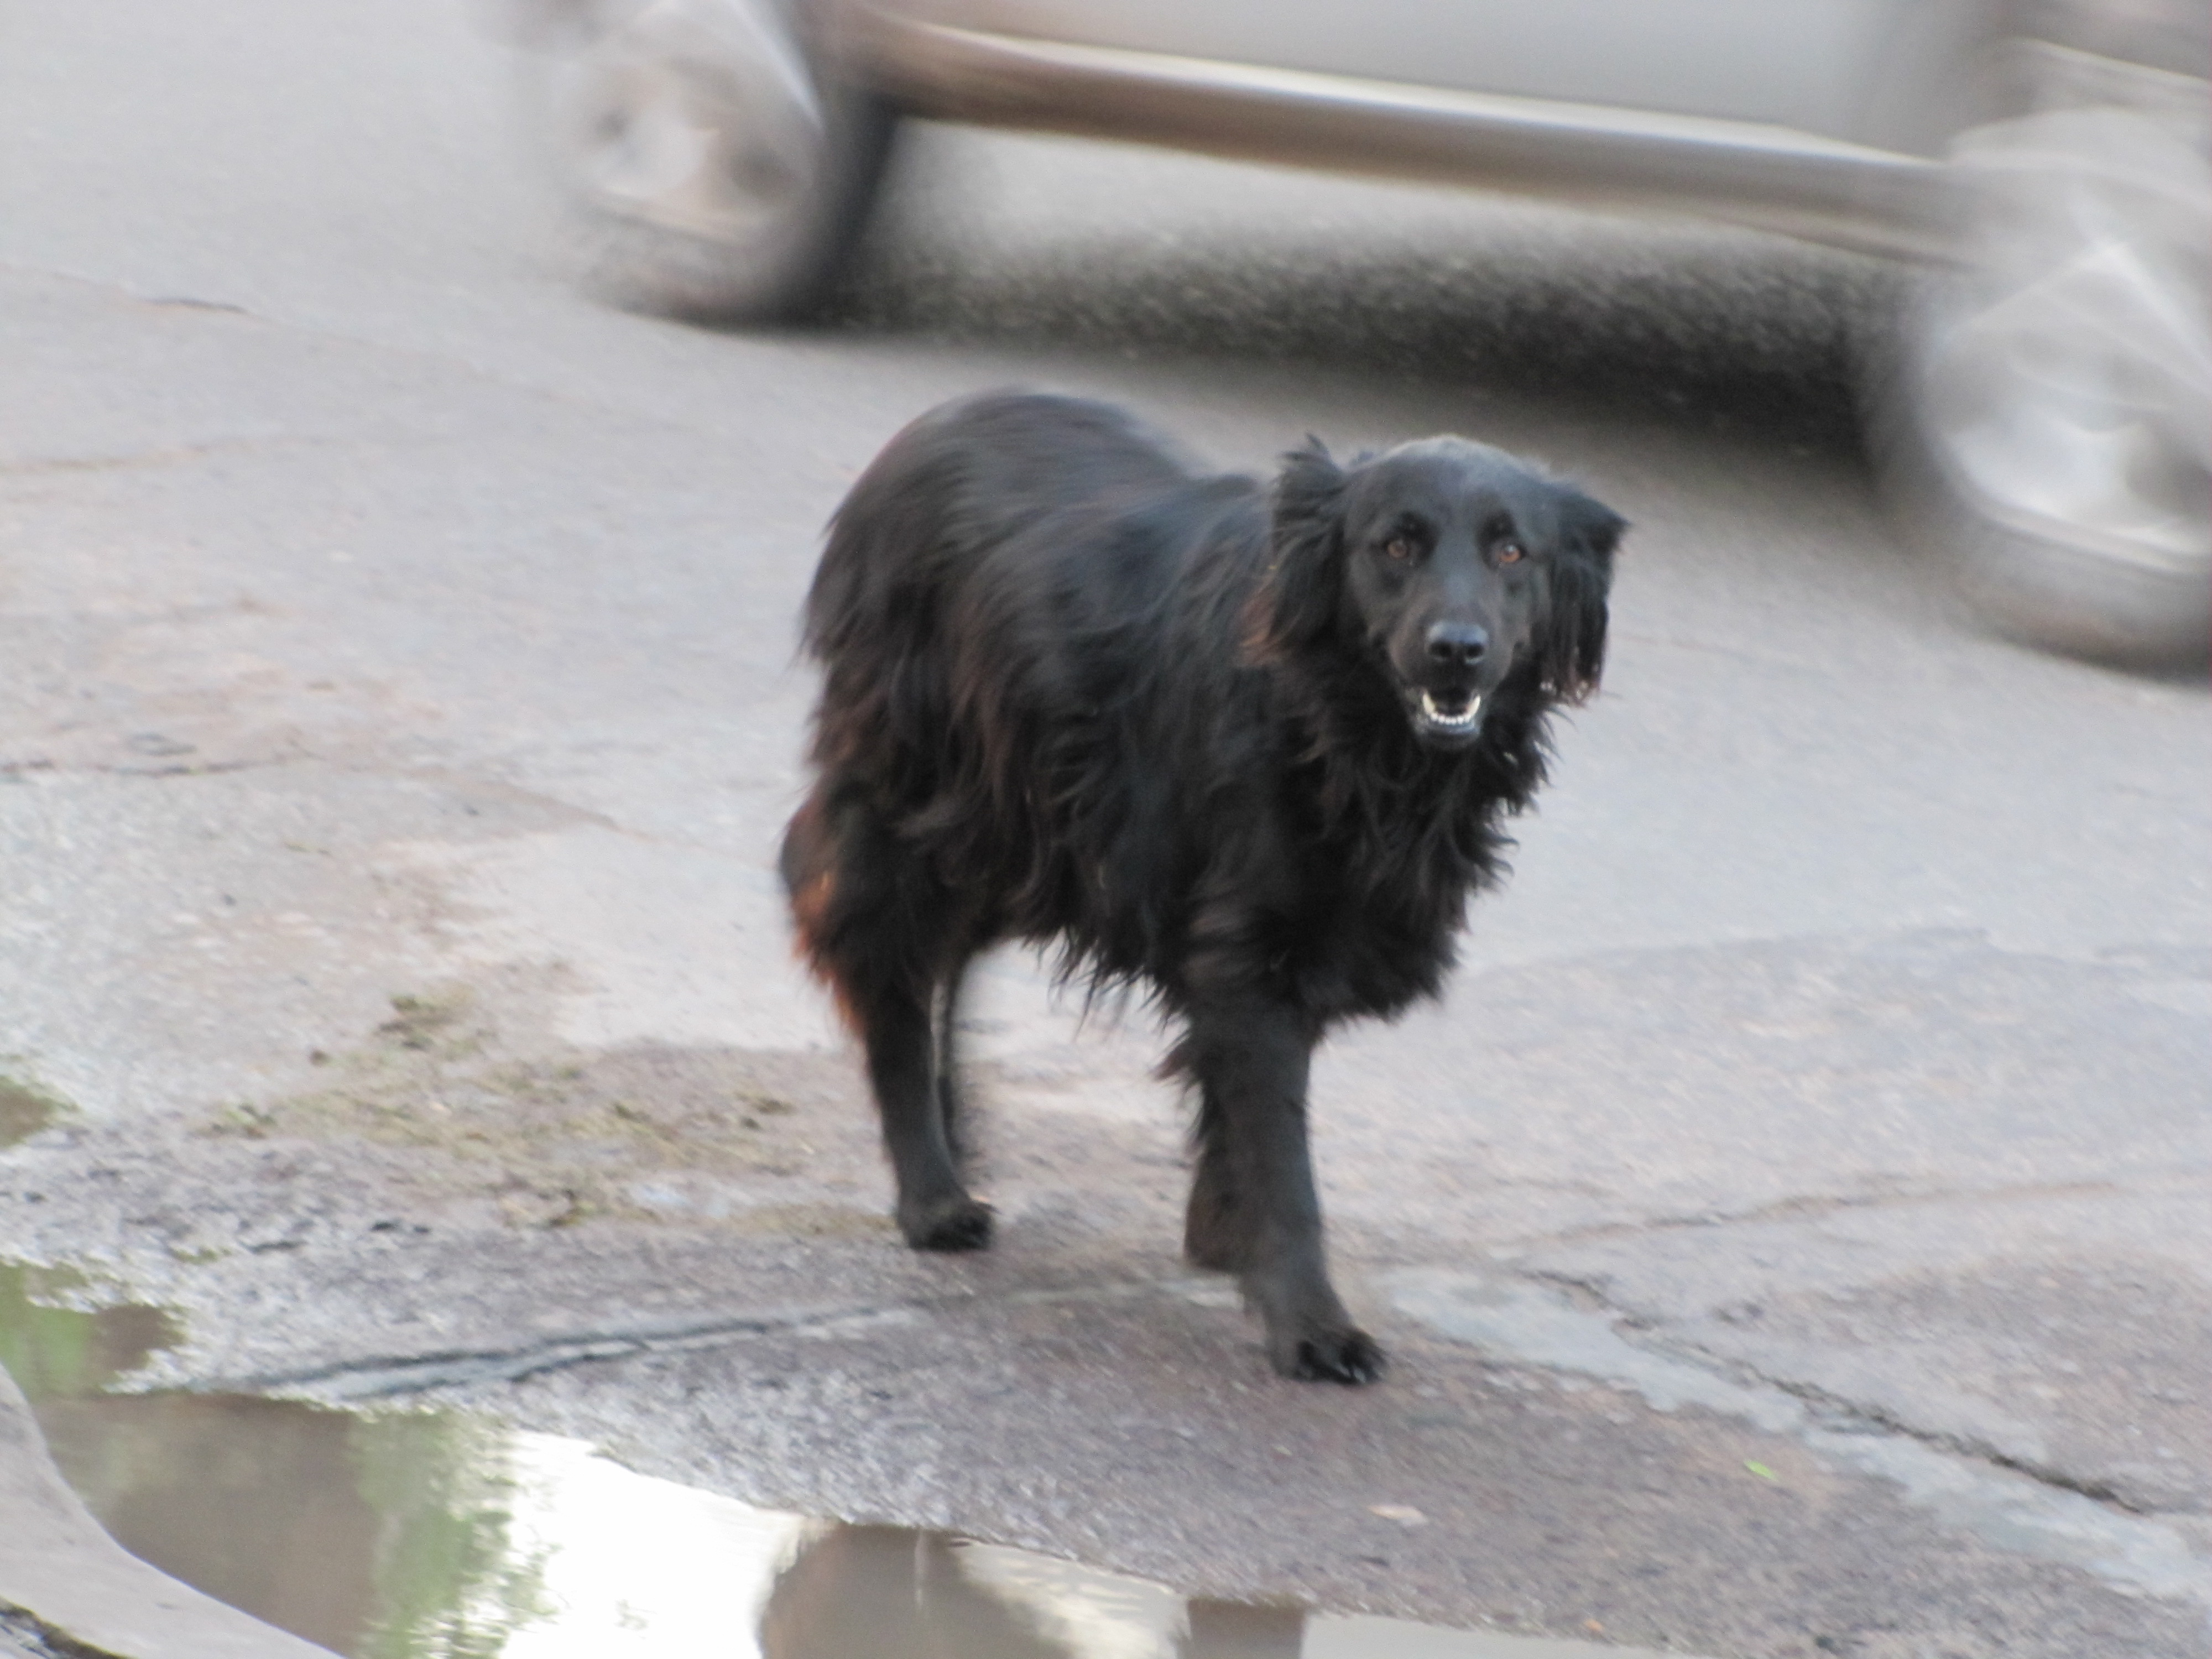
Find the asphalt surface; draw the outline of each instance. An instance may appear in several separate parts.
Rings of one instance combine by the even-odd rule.
[[[2212,977],[2205,688],[2121,677],[1984,639],[1880,515],[1850,434],[1850,352],[1893,284],[1881,269],[1773,242],[1046,141],[921,132],[842,321],[803,334],[726,335],[620,313],[579,295],[509,110],[514,63],[454,7],[132,3],[0,9],[0,1067],[62,1109],[0,1158],[0,1256],[76,1266],[180,1314],[188,1337],[145,1376],[173,1384],[468,1404],[605,1445],[635,1468],[801,1512],[951,1528],[1224,1595],[1732,1656],[2201,1656],[2212,1605]],[[1182,1120],[1142,1019],[1079,1028],[1021,957],[993,963],[975,1035],[999,1246],[985,1258],[922,1261],[898,1248],[856,1067],[788,954],[771,867],[811,690],[792,626],[825,515],[880,443],[938,399],[1012,381],[1123,398],[1228,465],[1256,468],[1310,431],[1345,448],[1449,428],[1540,456],[1629,516],[1606,692],[1563,732],[1560,766],[1443,1005],[1334,1042],[1316,1066],[1317,1152],[1340,1276],[1396,1362],[1384,1386],[1357,1392],[1276,1382],[1225,1287],[1176,1263]]]

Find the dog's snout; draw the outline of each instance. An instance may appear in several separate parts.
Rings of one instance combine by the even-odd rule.
[[[1462,623],[1441,622],[1431,626],[1427,635],[1427,653],[1431,660],[1442,667],[1470,668],[1480,661],[1489,647],[1489,635],[1480,625]]]

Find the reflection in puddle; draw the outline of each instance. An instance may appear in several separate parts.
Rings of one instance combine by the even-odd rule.
[[[100,1521],[125,1548],[222,1601],[356,1659],[471,1659],[495,1654],[516,1625],[543,1610],[533,1559],[510,1548],[505,1439],[495,1427],[467,1418],[416,1413],[362,1417],[253,1397],[152,1395],[42,1402],[36,1408],[58,1466]]]
[[[96,1392],[120,1376],[143,1364],[154,1352],[173,1346],[182,1334],[173,1317],[163,1310],[95,1297],[85,1276],[69,1268],[31,1267],[0,1262],[0,1362],[33,1400],[77,1396]]]
[[[0,1358],[29,1396],[59,1466],[95,1515],[128,1550],[221,1599],[354,1659],[1558,1659],[1620,1651],[1268,1607],[1190,1601],[1166,1588],[1012,1549],[895,1528],[842,1525],[769,1510],[623,1468],[584,1443],[448,1412],[353,1413],[256,1397],[96,1392],[179,1338],[173,1321],[150,1307],[100,1305],[81,1275],[0,1264]]]
[[[212,1595],[355,1659],[490,1659],[516,1626],[544,1612],[533,1556],[511,1547],[508,1436],[494,1424],[453,1413],[358,1414],[248,1396],[167,1394],[109,1395],[98,1391],[180,1338],[175,1321],[161,1309],[102,1300],[85,1277],[70,1270],[0,1264],[0,1360],[29,1398],[58,1466],[97,1518],[126,1549]]]

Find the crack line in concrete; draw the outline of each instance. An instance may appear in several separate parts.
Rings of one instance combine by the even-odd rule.
[[[304,1394],[332,1401],[366,1401],[483,1382],[514,1381],[579,1364],[662,1352],[687,1352],[779,1333],[815,1336],[836,1334],[840,1328],[905,1322],[964,1307],[1120,1299],[1158,1291],[1176,1292],[1181,1281],[1139,1281],[1103,1286],[1017,1291],[996,1296],[967,1295],[820,1309],[785,1310],[687,1321],[635,1322],[501,1348],[449,1349],[418,1354],[366,1357],[295,1371],[264,1373],[187,1385],[192,1393]]]
[[[1946,1452],[2005,1469],[2057,1490],[2074,1492],[2132,1516],[2154,1516],[2163,1512],[2127,1500],[2109,1485],[2091,1477],[2075,1476],[2050,1466],[2012,1455],[1987,1443],[1967,1436],[1917,1427],[1886,1409],[1833,1394],[1816,1384],[1772,1376],[1753,1366],[1678,1340],[1650,1345],[1692,1361],[1732,1371],[1742,1378],[1793,1395],[1835,1423],[1864,1425],[1863,1431],[1874,1431],[1900,1436]]]

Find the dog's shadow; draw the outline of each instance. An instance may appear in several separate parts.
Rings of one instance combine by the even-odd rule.
[[[908,141],[869,243],[834,315],[842,328],[973,344],[1139,357],[1229,359],[1462,387],[1555,405],[1561,413],[1666,419],[1847,453],[1859,445],[1854,387],[1866,340],[1895,306],[1900,274],[1888,265],[1752,234],[1587,214],[1480,196],[1258,168],[1127,147],[923,128]]]

